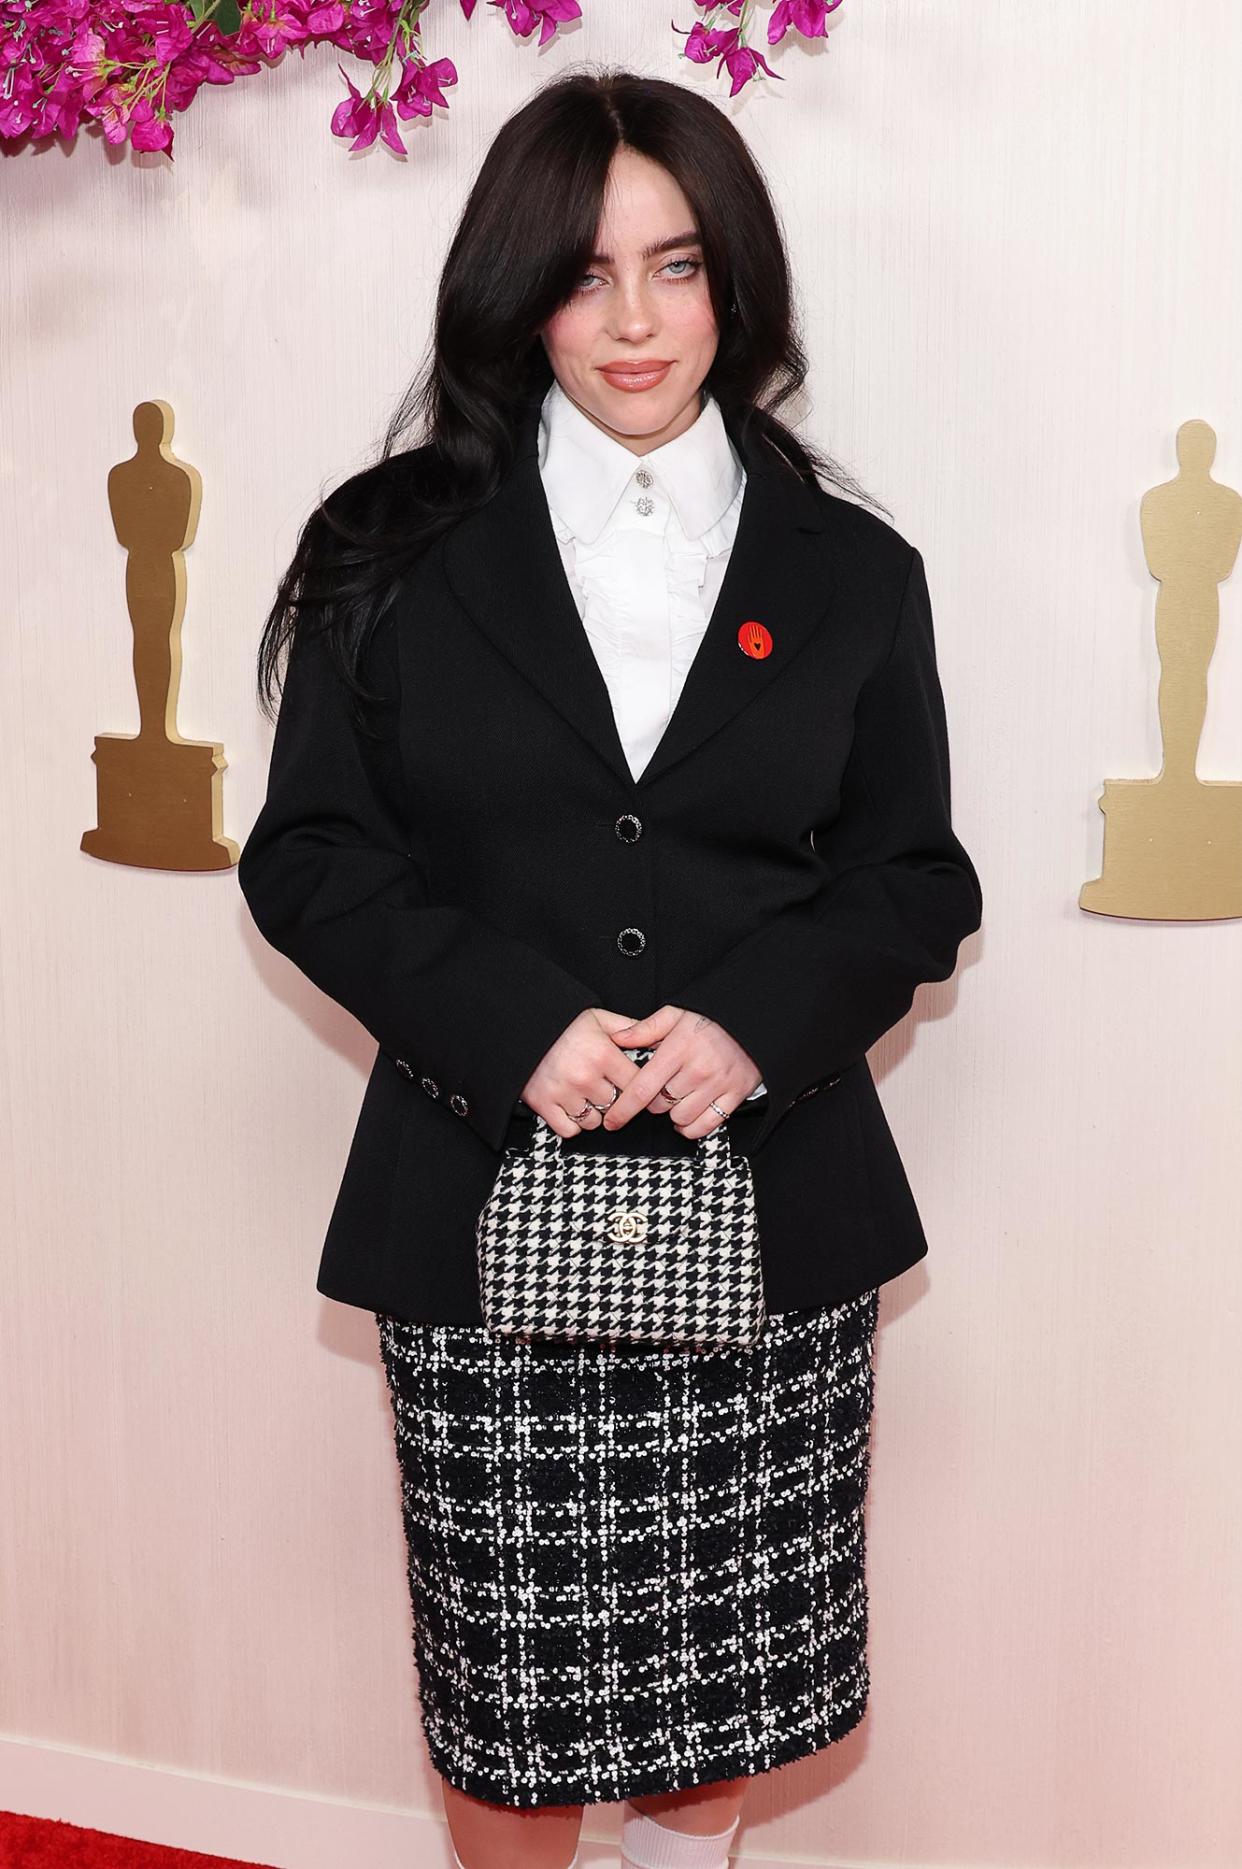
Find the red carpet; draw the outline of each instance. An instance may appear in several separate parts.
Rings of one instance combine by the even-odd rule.
[[[168,1848],[62,1822],[0,1812],[0,1864],[5,1869],[270,1869],[185,1849]]]

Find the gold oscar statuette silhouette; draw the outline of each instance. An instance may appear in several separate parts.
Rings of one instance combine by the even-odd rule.
[[[1211,478],[1217,435],[1205,420],[1188,420],[1176,432],[1178,475],[1146,492],[1140,503],[1140,522],[1147,566],[1159,583],[1154,627],[1160,663],[1158,712],[1163,751],[1162,769],[1154,779],[1106,780],[1098,803],[1105,817],[1102,875],[1083,884],[1078,904],[1090,912],[1145,920],[1211,920],[1242,916],[1242,780],[1206,781],[1197,777],[1196,762],[1206,711],[1208,667],[1216,644],[1219,618],[1218,584],[1230,576],[1242,539],[1242,495]]]
[[[94,741],[98,826],[83,833],[80,849],[106,861],[150,868],[196,871],[227,869],[238,862],[238,844],[223,835],[221,775],[227,764],[221,743],[183,739],[175,728],[181,665],[181,627],[186,595],[184,548],[194,539],[201,502],[201,477],[194,468],[175,459],[169,446],[174,424],[173,408],[161,399],[139,403],[132,412],[136,454],[111,468],[107,495],[117,538],[128,554],[125,589],[132,632],[134,678],[138,696],[140,725],[136,736],[99,734]]]

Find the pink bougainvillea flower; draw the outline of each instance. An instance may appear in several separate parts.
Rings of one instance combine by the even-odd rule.
[[[807,38],[826,37],[826,16],[840,4],[842,0],[778,0],[768,23],[767,39],[770,45],[778,44],[790,28]]]
[[[729,96],[734,96],[753,78],[760,67],[770,76],[779,78],[781,74],[774,72],[757,50],[748,46],[738,46],[725,54],[722,62],[727,66],[732,80]]]
[[[379,111],[380,133],[383,140],[398,153],[407,154],[406,146],[401,136],[397,122],[395,109],[390,99],[384,99],[380,105]]]
[[[237,30],[222,30],[215,15],[182,0],[61,0],[0,0],[0,139],[74,135],[82,124],[97,121],[106,141],[172,153],[174,118],[191,105],[202,84],[228,85],[296,47],[326,42],[378,69],[365,94],[345,75],[349,93],[332,115],[332,131],[360,149],[379,139],[405,154],[397,118],[430,117],[458,76],[450,59],[427,62],[420,51],[420,24],[428,0],[240,0]],[[701,17],[686,37],[685,57],[729,71],[732,96],[760,73],[779,76],[749,43],[753,0],[695,0]],[[487,0],[502,10],[513,34],[526,40],[538,29],[540,47],[583,12],[579,0]],[[790,30],[810,39],[825,36],[825,18],[842,0],[776,0],[768,22],[768,43],[777,44]],[[471,20],[479,0],[458,0],[465,18]]]
[[[406,50],[418,30],[417,19],[402,18],[410,11],[397,0],[353,0],[345,10],[339,26],[329,26],[316,35],[376,65],[384,65],[389,59],[395,38],[406,35]]]
[[[263,67],[258,57],[244,57],[232,42],[218,38],[214,42],[206,32],[196,34],[192,50],[178,62],[177,72],[193,73],[196,81],[217,84],[229,84],[238,76],[258,73]]]
[[[689,31],[683,55],[693,62],[705,64],[732,51],[738,46],[739,29],[710,29],[701,21],[695,23]]]
[[[265,0],[262,9],[247,9],[253,43],[265,57],[274,58],[281,56],[287,47],[304,42],[308,36],[308,29],[302,12],[285,0]]]
[[[162,18],[153,22],[150,38],[150,51],[157,64],[167,66],[186,52],[193,38],[193,25],[188,11],[182,6],[170,6],[162,10]]]
[[[84,99],[92,99],[107,81],[106,49],[104,41],[100,34],[88,25],[82,25],[74,37],[66,59],[65,70],[77,83]]]
[[[129,122],[133,106],[125,87],[114,83],[105,86],[96,96],[94,113],[100,123],[106,140],[114,144],[124,143],[129,135]]]
[[[393,100],[399,115],[404,119],[414,116],[431,116],[435,104],[446,106],[447,102],[443,94],[443,87],[457,83],[457,72],[451,60],[446,57],[427,64],[420,64],[415,61],[407,61],[400,84],[393,94]]]
[[[163,111],[157,113],[149,97],[143,96],[135,103],[129,119],[129,133],[132,146],[139,151],[168,151],[171,160],[172,125]]]
[[[709,27],[697,21],[688,33],[684,56],[696,63],[708,63],[716,58],[718,71],[722,65],[728,69],[731,80],[730,96],[734,96],[753,79],[760,68],[770,76],[778,77],[759,52],[742,41],[740,28],[725,29]]]
[[[352,137],[351,149],[369,146],[375,139],[379,129],[379,114],[372,101],[364,99],[345,71],[337,64],[351,95],[339,104],[333,114],[330,127],[333,134],[342,137]]]
[[[581,10],[577,0],[489,0],[490,4],[502,7],[513,31],[520,37],[527,38],[538,24],[541,28],[539,42],[540,47],[554,36],[559,25],[581,16]]]

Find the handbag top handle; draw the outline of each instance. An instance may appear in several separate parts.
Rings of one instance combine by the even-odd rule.
[[[717,1155],[723,1160],[732,1158],[734,1153],[726,1122],[720,1122],[716,1129],[694,1140],[694,1154],[690,1159],[715,1163]],[[533,1136],[529,1152],[538,1154],[545,1158],[574,1159],[566,1154],[561,1145],[565,1141],[538,1112],[533,1112]],[[575,1155],[586,1158],[588,1151],[577,1151]],[[594,1131],[580,1131],[579,1134],[592,1134]],[[620,1135],[623,1131],[611,1132]]]

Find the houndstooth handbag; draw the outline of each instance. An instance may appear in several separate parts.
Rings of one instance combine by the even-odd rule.
[[[671,1156],[563,1151],[561,1137],[536,1113],[533,1140],[528,1148],[507,1148],[477,1226],[479,1285],[484,1322],[492,1332],[507,1336],[573,1340],[617,1339],[678,1345],[751,1347],[761,1334],[766,1317],[752,1174],[748,1158],[734,1151],[725,1124],[698,1140],[691,1154]]]

